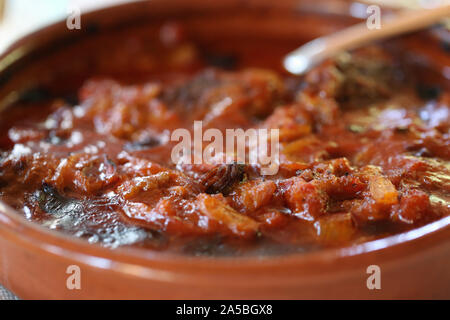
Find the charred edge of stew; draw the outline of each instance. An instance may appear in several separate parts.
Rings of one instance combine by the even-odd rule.
[[[124,147],[127,151],[135,151],[153,148],[158,146],[161,145],[161,141],[157,138],[153,137],[151,137],[138,141],[130,142],[125,144]]]
[[[201,178],[200,182],[205,188],[205,192],[209,194],[214,194],[221,193],[225,195],[228,194],[231,188],[234,184],[242,181],[245,175],[245,165],[241,164],[233,163],[234,164],[221,165],[213,169],[208,172]]]
[[[43,183],[42,188],[37,194],[36,197],[40,209],[47,213],[57,216],[63,216],[68,214],[81,213],[83,207],[82,202],[78,200],[65,197],[59,193],[56,189],[47,183]]]
[[[182,249],[184,253],[196,256],[203,256],[220,255],[221,253],[226,256],[227,251],[232,250],[223,245],[223,238],[219,236],[210,237],[197,239],[195,239],[190,241],[185,244]]]
[[[71,93],[67,94],[62,97],[65,102],[71,106],[74,106],[79,105],[80,102],[77,94],[75,93]]]
[[[236,68],[238,64],[238,59],[236,55],[230,54],[218,54],[206,51],[204,51],[203,54],[203,59],[207,64],[207,65],[220,68],[226,70],[232,70]]]
[[[20,103],[37,103],[46,101],[50,100],[55,97],[53,97],[53,96],[47,88],[38,85],[27,89],[21,92],[18,101]]]
[[[438,85],[432,85],[420,83],[416,86],[416,91],[418,96],[423,100],[427,101],[428,100],[435,100],[439,98],[442,92],[442,88]]]

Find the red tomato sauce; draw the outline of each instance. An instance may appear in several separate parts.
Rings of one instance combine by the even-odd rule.
[[[63,83],[43,84],[24,93],[20,101],[1,115],[0,198],[30,220],[49,228],[107,247],[131,246],[196,255],[270,255],[352,245],[414,229],[450,214],[450,93],[448,83],[439,70],[407,57],[406,51],[417,46],[419,35],[343,54],[318,66],[302,77],[289,76],[280,68],[282,57],[299,43],[258,40],[209,44],[197,42],[184,33],[181,25],[167,24],[157,31],[161,39],[150,41],[139,33],[122,34],[124,44],[115,46],[112,36],[83,43],[67,68],[77,70],[64,84],[73,89],[62,95],[54,94]],[[178,128],[192,129],[194,120],[203,120],[205,129],[257,128],[280,129],[280,159],[278,174],[271,176],[262,176],[258,165],[231,163],[176,165],[171,160],[170,132]],[[444,49],[436,49],[428,55],[445,62],[450,58]],[[82,52],[95,50],[95,58],[83,59]],[[217,105],[225,99],[230,102],[218,110]],[[69,53],[64,53],[51,59],[65,59]]]

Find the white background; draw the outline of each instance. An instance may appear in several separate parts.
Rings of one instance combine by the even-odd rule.
[[[111,4],[129,2],[134,0],[0,0],[1,1],[6,1],[4,16],[0,21],[0,52],[4,49],[15,39],[36,29],[56,21],[66,18],[70,12],[69,9],[75,6],[80,8],[81,12],[90,10]]]

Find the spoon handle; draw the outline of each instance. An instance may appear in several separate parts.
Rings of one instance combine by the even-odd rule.
[[[450,17],[450,5],[444,5],[439,7],[431,9],[404,11],[398,15],[388,17],[381,20],[381,28],[377,29],[369,29],[366,22],[355,25],[330,35],[319,38],[309,42],[287,55],[284,61],[285,68],[290,72],[296,74],[301,74],[323,60],[333,56],[342,51],[354,49],[374,41],[418,30],[429,26],[442,20],[443,18]]]

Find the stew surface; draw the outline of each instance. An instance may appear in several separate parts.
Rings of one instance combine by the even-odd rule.
[[[69,64],[76,70],[94,70],[87,80],[81,73],[54,87],[75,83],[78,90],[55,95],[52,87],[40,84],[23,92],[19,101],[1,115],[0,198],[33,222],[108,247],[131,246],[196,255],[269,255],[351,245],[410,230],[450,215],[450,95],[448,79],[441,75],[441,70],[408,53],[422,43],[419,35],[343,54],[315,68],[303,77],[293,77],[283,72],[280,66],[283,55],[298,46],[298,42],[238,41],[226,44],[196,43],[178,23],[166,23],[157,31],[158,38],[151,41],[137,32],[122,34],[123,43],[119,45],[112,36],[86,43],[77,50],[97,52],[94,59],[73,58]],[[280,154],[278,174],[263,176],[257,164],[223,163],[220,156],[214,164],[182,164],[172,162],[171,151],[177,143],[170,140],[171,133],[178,128],[192,129],[195,120],[203,120],[203,129],[279,129]],[[448,51],[438,48],[426,53],[432,61],[448,62]]]

